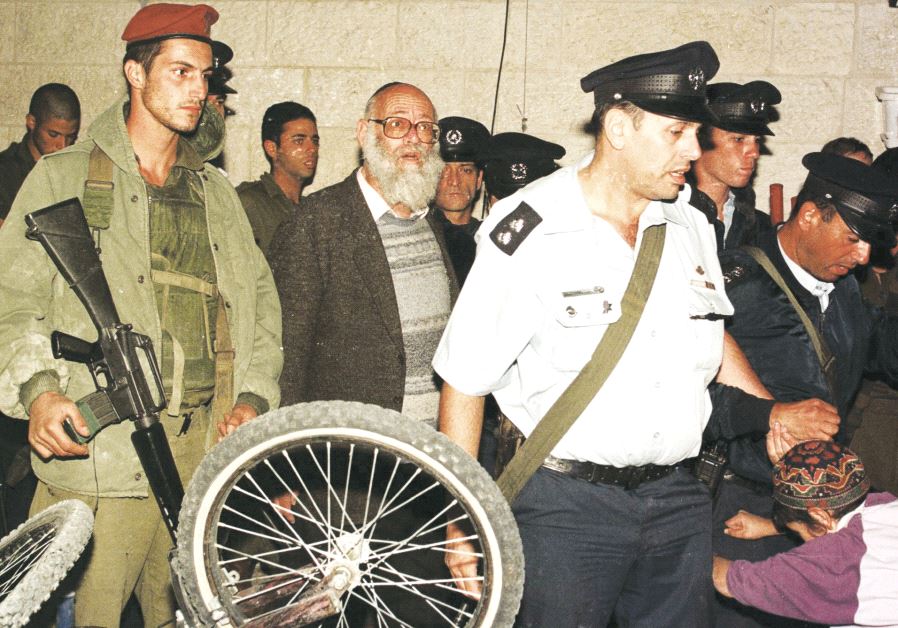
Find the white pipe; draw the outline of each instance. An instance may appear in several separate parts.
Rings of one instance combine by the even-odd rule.
[[[898,146],[898,87],[881,86],[876,88],[876,96],[883,104],[883,116],[884,132],[880,136],[886,148],[892,148]]]

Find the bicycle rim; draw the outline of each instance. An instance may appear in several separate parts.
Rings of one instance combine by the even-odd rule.
[[[176,566],[187,600],[201,622],[228,616],[233,625],[260,626],[294,625],[331,626],[510,626],[519,602],[523,573],[520,543],[510,510],[488,475],[472,459],[437,432],[389,410],[358,403],[320,402],[284,408],[247,424],[213,450],[193,477],[182,512]],[[448,551],[445,527],[451,521],[464,529],[480,561],[481,600],[472,600],[458,592],[443,562]],[[289,492],[294,496],[285,509],[272,506],[272,500]]]

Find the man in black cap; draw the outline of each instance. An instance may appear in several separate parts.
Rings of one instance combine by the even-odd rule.
[[[465,231],[472,236],[480,225],[480,221],[473,217],[472,213],[482,187],[483,179],[482,161],[490,140],[489,130],[482,124],[474,120],[457,116],[451,116],[440,119],[440,154],[445,163],[433,205],[439,209],[449,222],[455,225],[463,226]]]
[[[227,84],[233,76],[232,71],[226,65],[234,58],[233,50],[226,44],[220,41],[212,41],[213,69],[208,78],[208,87],[206,103],[216,108],[222,119],[235,113],[224,105],[228,95],[238,93],[235,89]]]
[[[587,405],[576,419],[513,502],[528,566],[518,626],[605,627],[615,614],[619,624],[634,626],[707,626],[711,590],[710,503],[708,492],[681,464],[697,453],[710,408],[707,387],[722,364],[724,316],[731,314],[710,225],[681,190],[691,163],[700,153],[696,135],[700,123],[716,121],[706,104],[705,83],[718,69],[718,59],[707,42],[696,42],[671,50],[629,58],[589,74],[580,84],[596,98],[596,152],[539,180],[497,203],[480,229],[478,255],[437,351],[433,366],[445,381],[441,401],[440,430],[476,457],[484,396],[493,392],[504,415],[527,437],[584,368],[607,330],[618,329],[624,295],[631,280],[646,290],[647,300],[631,338],[601,390],[574,387]],[[457,530],[450,525],[447,561],[459,587],[478,593],[477,561]],[[657,265],[657,273],[633,271],[637,255],[640,267]]]
[[[208,90],[206,102],[208,106],[214,107],[222,118],[234,115],[234,111],[225,105],[228,95],[239,93],[227,83],[232,79],[232,73],[230,69],[226,67],[220,68],[216,68],[210,76],[208,82]]]
[[[473,210],[479,198],[483,182],[482,160],[489,142],[490,134],[484,125],[474,120],[457,116],[440,118],[440,154],[445,164],[438,185],[433,205],[436,210],[435,216],[443,228],[448,252],[460,285],[462,285],[473,263],[476,247],[473,237],[481,222],[472,216]]]
[[[810,171],[790,217],[779,231],[761,234],[756,250],[729,249],[720,256],[727,281],[727,293],[736,311],[727,328],[772,396],[784,402],[816,397],[832,404],[844,418],[865,373],[875,373],[894,385],[898,373],[898,321],[865,305],[852,269],[868,262],[872,245],[893,246],[895,239],[890,220],[893,204],[898,198],[898,184],[882,173],[852,158],[813,152],[801,161]],[[763,437],[768,428],[766,419],[753,429],[749,417],[744,417],[744,432],[753,432],[731,441],[729,469],[735,476],[725,484],[715,511],[715,525],[730,528],[726,534],[715,534],[714,552],[730,559],[760,560],[791,547],[781,536],[752,542],[734,537],[744,510],[769,517],[772,506],[769,462]],[[736,609],[729,612],[718,609],[717,626],[759,625]]]
[[[491,141],[484,168],[490,205],[510,195],[534,181],[555,171],[560,167],[555,161],[563,157],[567,151],[561,146],[524,133],[508,132],[495,135]]]
[[[315,114],[307,107],[292,100],[271,105],[263,115],[261,130],[261,142],[266,159],[270,165],[270,172],[262,174],[259,180],[242,182],[236,189],[243,204],[257,243],[267,257],[272,240],[283,223],[295,216],[298,211],[303,189],[309,184],[317,169],[320,139]]]
[[[708,86],[709,105],[719,120],[713,125],[704,125],[698,133],[702,154],[693,166],[693,176],[687,178],[693,187],[692,205],[706,212],[716,231],[719,249],[730,248],[755,241],[759,232],[772,229],[769,216],[755,209],[753,189],[749,185],[761,153],[762,137],[774,135],[769,126],[774,106],[781,101],[780,92],[771,84],[765,81],[754,81],[743,85],[732,83],[716,83]]]

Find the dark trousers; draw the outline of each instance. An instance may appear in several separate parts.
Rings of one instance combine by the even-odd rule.
[[[515,501],[514,510],[522,538],[525,557],[525,588],[516,626],[520,628],[604,628],[614,616],[619,627],[658,628],[666,626],[700,628],[709,625],[709,604],[711,593],[711,506],[707,489],[684,470],[629,491],[612,486],[590,483],[540,468]]]
[[[26,520],[37,482],[30,465],[30,448],[27,437],[28,429],[28,421],[11,418],[0,413],[0,536],[5,535]]]

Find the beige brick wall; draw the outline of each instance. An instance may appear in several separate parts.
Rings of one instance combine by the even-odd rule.
[[[785,96],[768,155],[761,160],[756,185],[760,207],[766,209],[768,183],[779,180],[793,196],[804,177],[799,157],[837,135],[854,134],[880,153],[881,111],[874,92],[877,85],[898,85],[898,9],[889,9],[886,0],[803,2],[791,0],[511,0],[505,65],[499,95],[496,130],[521,130],[521,111],[526,112],[528,132],[563,144],[568,150],[565,164],[590,148],[591,140],[582,130],[592,111],[591,97],[579,91],[579,78],[597,67],[630,54],[672,47],[697,38],[710,40],[723,64],[716,80],[745,81],[762,78],[777,84]],[[311,106],[318,117],[323,149],[313,190],[343,178],[358,160],[353,127],[370,93],[387,80],[405,80],[419,85],[432,97],[441,115],[464,115],[490,122],[504,22],[504,0],[209,0],[223,15],[213,34],[235,48],[233,85],[241,92],[228,101],[239,114],[228,121],[227,167],[234,182],[256,177],[267,168],[258,141],[261,114],[269,104],[290,98]],[[81,95],[86,125],[125,89],[118,69],[124,46],[118,37],[130,15],[143,3],[133,0],[0,0],[0,143],[20,137],[28,100],[33,89],[46,81],[68,82]]]

